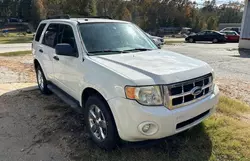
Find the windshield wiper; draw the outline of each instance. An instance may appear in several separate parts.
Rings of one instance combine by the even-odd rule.
[[[91,55],[104,55],[106,53],[118,53],[119,54],[124,53],[128,53],[132,51],[149,51],[153,49],[141,48],[132,48],[134,49],[122,50],[105,50],[93,51],[87,52]]]
[[[122,52],[133,51],[149,51],[153,49],[141,48],[134,48],[132,49],[125,50]]]
[[[99,55],[103,55],[105,53],[122,53],[125,51],[117,50],[100,50],[98,51],[91,51],[87,53],[90,53],[92,55],[98,55],[101,54]],[[99,53],[99,54],[95,54],[98,53]]]

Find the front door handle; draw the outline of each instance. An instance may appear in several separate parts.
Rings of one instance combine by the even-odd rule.
[[[54,60],[59,61],[59,57],[58,56],[54,56],[53,59],[56,59]]]
[[[43,50],[41,49],[38,50],[40,51],[38,52],[43,53]]]

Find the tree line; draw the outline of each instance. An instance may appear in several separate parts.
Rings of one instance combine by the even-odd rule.
[[[217,5],[216,0],[206,1],[202,4],[198,4],[189,0],[0,0],[0,17],[16,17],[32,23],[36,26],[42,19],[46,19],[47,16],[63,14],[69,14],[76,17],[81,16],[109,16],[116,19],[131,21],[135,23],[145,30],[153,31],[161,27],[189,27],[197,31],[205,29],[216,29],[219,23],[240,23],[241,21],[244,4],[237,2],[232,2],[225,4]]]

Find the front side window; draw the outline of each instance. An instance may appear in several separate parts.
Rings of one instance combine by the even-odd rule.
[[[72,48],[76,49],[76,43],[74,33],[72,27],[68,25],[61,25],[65,27],[63,27],[62,37],[61,35],[59,42],[57,43],[66,43],[71,45],[72,47]]]
[[[114,54],[115,52],[119,53],[125,51],[131,51],[152,50],[157,49],[157,46],[138,28],[134,25],[129,23],[87,23],[83,24],[80,24],[79,28],[82,36],[83,41],[88,52],[94,54],[92,55],[105,54]]]

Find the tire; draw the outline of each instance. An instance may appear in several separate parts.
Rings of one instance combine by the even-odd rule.
[[[193,38],[189,38],[189,40],[188,40],[190,43],[194,43],[195,42]]]
[[[51,94],[51,92],[47,87],[48,83],[40,66],[39,65],[36,69],[36,73],[37,83],[39,88],[41,92],[41,93],[46,95]]]
[[[114,121],[113,116],[106,102],[100,96],[96,95],[92,96],[90,96],[86,102],[84,112],[84,116],[87,130],[90,135],[92,140],[101,148],[107,150],[111,150],[115,148],[118,145],[119,139],[116,126]]]
[[[215,38],[215,40],[214,38],[212,42],[214,43],[218,43],[219,42],[217,38]]]

